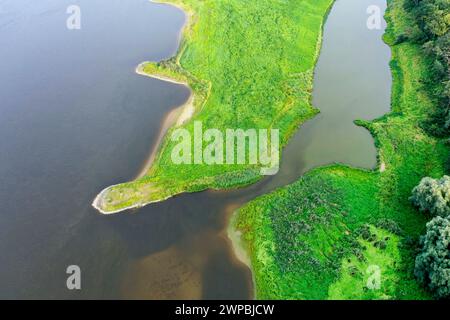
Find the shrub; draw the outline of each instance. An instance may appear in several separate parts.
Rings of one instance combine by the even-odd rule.
[[[420,244],[421,247],[420,252],[416,258],[415,267],[415,274],[419,281],[433,293],[436,298],[450,298],[450,220],[440,217],[436,217],[427,224],[427,232],[425,236],[421,237]]]
[[[418,207],[420,211],[430,213],[434,216],[440,216],[445,217],[450,214],[450,176],[445,176],[438,180],[427,177],[423,178],[419,185],[413,189],[410,199],[414,205]]]
[[[409,40],[409,39],[408,35],[404,34],[400,34],[395,40],[395,44],[397,45],[405,42]]]
[[[402,230],[399,226],[394,220],[382,218],[377,222],[376,226],[397,235],[401,235],[402,234]]]
[[[445,137],[450,135],[450,119],[449,112],[450,94],[448,90],[448,83],[450,80],[450,16],[450,1],[446,0],[404,0],[404,8],[413,16],[413,23],[406,32],[408,41],[422,46],[425,54],[432,62],[430,66],[430,72],[423,75],[423,83],[430,88],[431,97],[435,102],[437,108],[431,112],[428,120],[422,123],[422,127],[433,135]],[[401,34],[397,40],[407,40]]]

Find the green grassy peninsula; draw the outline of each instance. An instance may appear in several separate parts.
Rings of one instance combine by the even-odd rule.
[[[102,213],[113,213],[159,201],[183,192],[193,192],[208,189],[223,189],[247,185],[261,179],[260,166],[253,164],[174,164],[171,158],[172,150],[177,143],[170,138],[175,128],[184,128],[194,135],[194,123],[201,122],[204,131],[211,128],[224,132],[228,129],[278,129],[282,148],[299,125],[317,113],[310,103],[313,73],[321,42],[322,28],[327,13],[333,0],[287,0],[283,1],[265,0],[169,0],[164,2],[181,7],[187,14],[188,20],[179,52],[176,57],[157,63],[146,63],[140,66],[139,71],[150,76],[187,84],[192,90],[193,98],[185,107],[182,117],[167,133],[149,170],[139,179],[107,188],[98,195],[93,204]]]

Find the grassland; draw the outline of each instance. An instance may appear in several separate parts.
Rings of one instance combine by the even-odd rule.
[[[195,112],[191,120],[181,126],[192,132],[194,121],[201,121],[204,129],[214,128],[224,132],[226,128],[238,129],[280,129],[280,146],[284,146],[299,125],[317,113],[310,103],[313,71],[320,47],[323,22],[333,0],[287,0],[283,1],[269,0],[168,0],[163,2],[174,4],[184,9],[189,17],[189,22],[184,31],[183,41],[176,57],[159,63],[149,63],[143,66],[143,71],[150,75],[172,79],[189,85],[194,95]],[[140,179],[105,189],[97,198],[94,204],[101,212],[110,213],[162,200],[179,193],[200,191],[208,188],[217,189],[231,188],[249,184],[261,179],[259,165],[174,165],[171,159],[171,152],[176,142],[169,140],[173,127],[162,144],[153,164],[146,175]]]
[[[411,190],[424,176],[439,177],[444,174],[443,165],[448,154],[444,142],[429,136],[421,129],[420,124],[435,107],[435,102],[430,99],[422,80],[429,70],[432,62],[425,58],[419,46],[406,42],[395,45],[395,39],[413,23],[402,8],[403,0],[389,0],[387,13],[388,29],[384,39],[392,48],[391,68],[393,76],[392,104],[390,113],[372,122],[358,122],[372,132],[378,149],[379,166],[382,170],[366,171],[338,165],[315,169],[293,184],[250,202],[238,211],[233,222],[235,228],[242,232],[242,239],[251,262],[256,284],[257,298],[265,299],[428,299],[429,295],[415,282],[413,271],[415,241],[424,230],[427,217],[417,213],[408,200]],[[371,265],[379,265],[381,272],[381,288],[373,290],[367,288],[367,272]]]

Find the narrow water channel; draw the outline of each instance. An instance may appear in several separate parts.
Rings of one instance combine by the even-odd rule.
[[[315,72],[313,102],[322,113],[301,127],[284,151],[280,173],[242,190],[187,194],[131,212],[110,216],[99,215],[89,206],[96,192],[106,186],[128,180],[136,175],[157,137],[164,114],[187,99],[188,93],[184,87],[135,75],[132,71],[137,64],[145,60],[159,60],[174,54],[184,16],[179,9],[142,0],[80,0],[84,18],[83,29],[78,33],[65,31],[65,9],[72,1],[46,0],[35,4],[22,0],[0,0],[0,37],[6,44],[0,62],[3,68],[1,94],[3,98],[0,121],[0,171],[3,181],[0,187],[0,246],[3,261],[0,265],[0,297],[55,298],[228,299],[252,298],[251,271],[234,257],[226,232],[230,212],[247,201],[296,180],[306,171],[317,166],[339,161],[368,169],[375,165],[376,153],[370,133],[352,124],[355,119],[372,119],[388,112],[390,92],[389,49],[380,39],[385,29],[367,30],[367,6],[378,5],[384,12],[386,0],[337,0],[325,25],[323,47]],[[67,292],[65,267],[71,264],[81,265],[84,289],[76,292]]]

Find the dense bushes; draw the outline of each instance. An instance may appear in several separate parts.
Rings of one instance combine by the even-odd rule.
[[[444,217],[450,214],[450,176],[445,176],[438,180],[427,177],[422,179],[419,185],[413,189],[412,195],[410,199],[414,205],[418,207],[421,212],[428,212],[435,216],[440,216]]]
[[[450,298],[450,220],[437,216],[427,224],[427,234],[421,238],[421,249],[419,254],[416,259],[415,270],[415,274],[419,281],[425,286],[434,294],[436,298]]]
[[[450,298],[450,222],[447,217],[450,217],[450,177],[445,176],[441,179],[423,178],[419,185],[413,189],[411,200],[422,212],[428,212],[435,216],[427,225],[427,230],[425,236],[422,236],[420,242],[420,252],[416,258],[415,267],[415,274],[419,281],[425,286],[438,298]]]
[[[408,41],[418,44],[422,47],[425,56],[429,58],[430,64],[429,72],[424,73],[421,77],[421,82],[425,87],[436,106],[431,112],[429,119],[422,123],[422,127],[428,132],[434,135],[444,137],[450,135],[450,36],[449,32],[450,24],[450,0],[405,0],[404,5],[405,10],[410,13],[413,19],[413,23],[406,32],[397,37],[396,44]],[[421,238],[421,246],[420,253],[416,259],[415,273],[420,282],[430,289],[439,298],[450,297],[450,223],[448,219],[450,212],[450,177],[446,176],[440,179],[424,178],[414,190],[410,199],[414,205],[418,207],[420,211],[429,213],[436,217],[427,224],[427,234]],[[450,157],[445,169],[450,173]]]
[[[337,216],[341,215],[342,209],[336,204],[342,193],[337,190],[328,182],[320,178],[306,176],[297,186],[290,189],[286,195],[286,201],[279,203],[275,203],[268,212],[272,222],[272,226],[275,232],[275,250],[274,252],[278,266],[282,272],[291,272],[297,270],[302,266],[308,265],[312,268],[317,269],[325,267],[317,259],[313,258],[312,249],[309,245],[307,239],[314,231],[316,226],[320,225],[324,227],[329,227]],[[343,248],[338,247],[335,252],[340,258],[332,259],[329,262],[340,261]],[[350,244],[346,244],[349,249],[354,247]]]
[[[433,97],[438,105],[438,108],[432,114],[430,119],[424,123],[424,127],[434,135],[443,136],[448,136],[450,133],[450,36],[449,30],[450,26],[450,1],[446,0],[406,0],[404,8],[411,13],[415,23],[407,30],[407,34],[400,35],[397,39],[397,43],[403,42],[407,39],[418,44],[422,45],[424,52],[432,61],[432,67],[430,71],[423,80],[425,85],[429,87]]]

